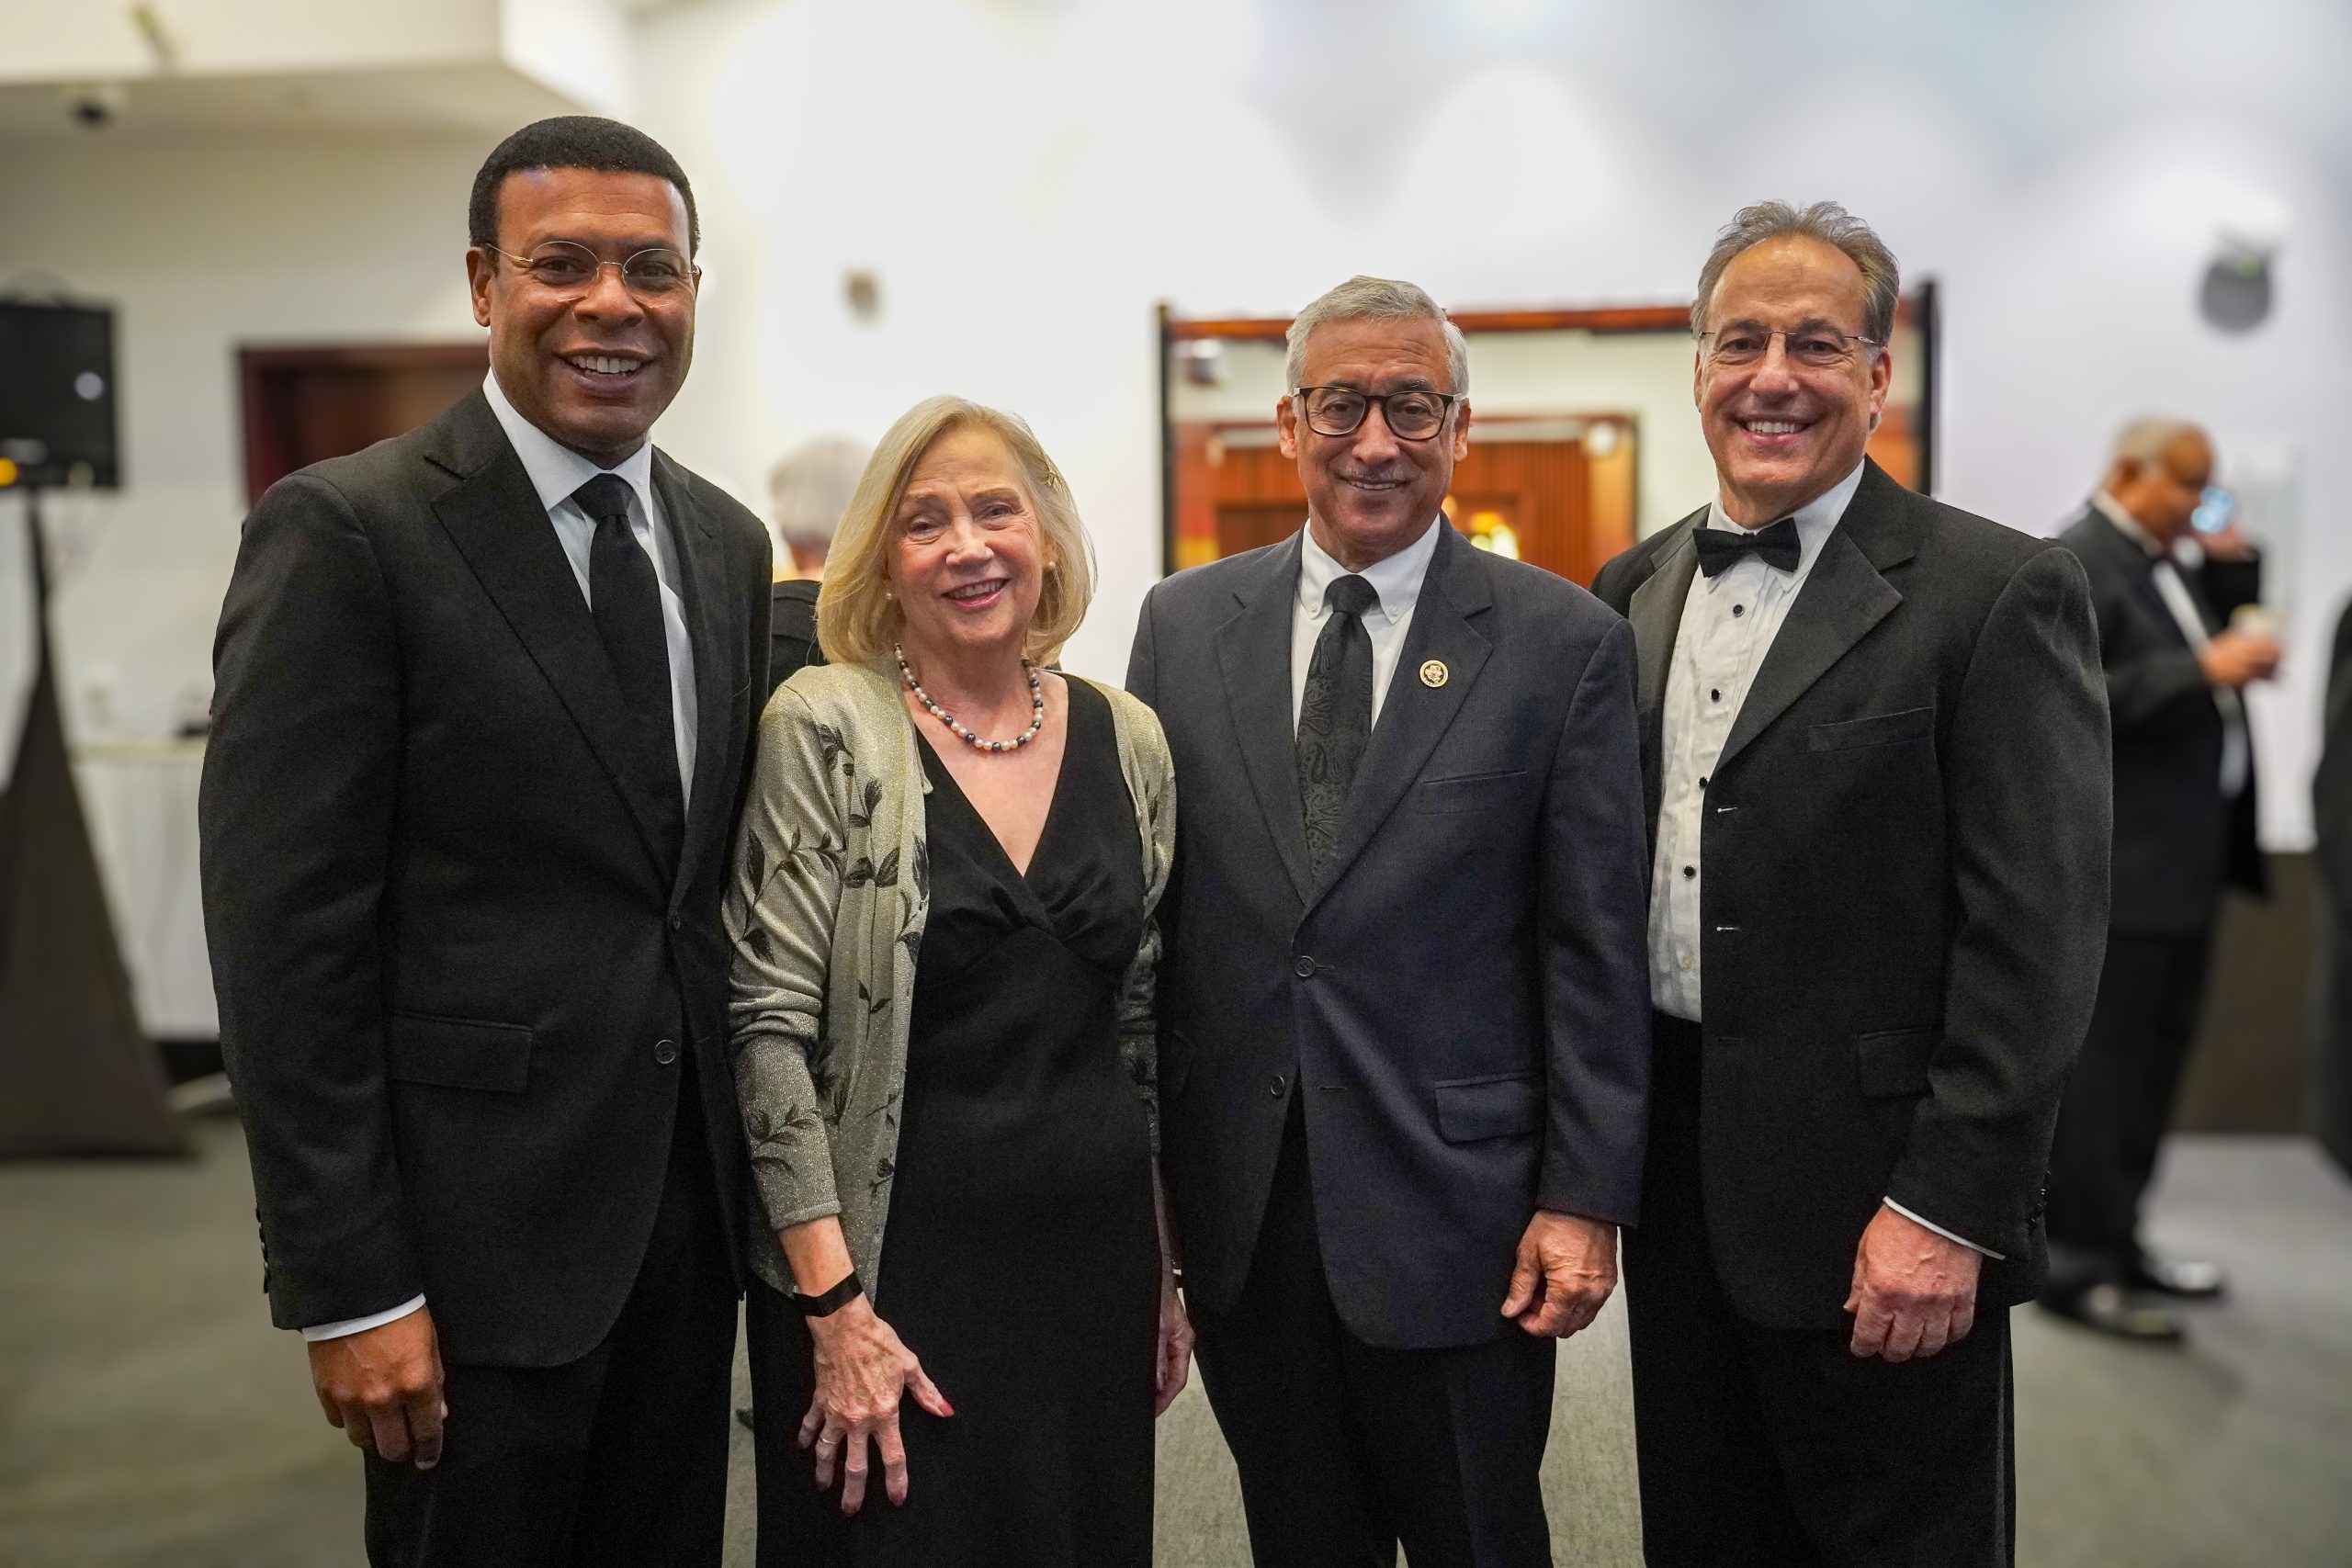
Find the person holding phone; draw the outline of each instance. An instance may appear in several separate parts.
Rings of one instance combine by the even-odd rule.
[[[2114,838],[2111,916],[2098,1004],[2061,1111],[2052,1158],[2048,1213],[2052,1270],[2040,1304],[2055,1314],[2120,1337],[2174,1342],[2185,1332],[2177,1313],[2148,1297],[2213,1298],[2225,1285],[2214,1264],[2153,1256],[2139,1240],[2139,1213],[2201,1008],[2218,902],[2224,886],[2267,891],[2256,834],[2256,779],[2242,690],[2276,673],[2280,645],[2243,614],[2259,600],[2260,555],[2238,530],[2233,502],[2214,487],[2214,451],[2204,432],[2178,419],[2143,418],[2121,431],[2101,486],[2062,537],[2085,564],[2097,608],[2114,741]],[[2175,559],[2175,551],[2192,535],[2200,547],[2194,567]]]

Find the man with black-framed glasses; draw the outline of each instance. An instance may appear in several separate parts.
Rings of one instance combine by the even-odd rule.
[[[1694,398],[1719,482],[1715,501],[1605,566],[1595,592],[1629,617],[1638,647],[1643,755],[1651,838],[1648,983],[1656,1039],[1643,1213],[1624,1252],[1645,1558],[1656,1568],[1822,1563],[1846,1568],[1996,1568],[2013,1560],[2015,1526],[2008,1310],[2036,1291],[2045,1264],[2041,1186],[2060,1092],[2092,1007],[2108,902],[2108,720],[2089,589],[2072,554],[1905,490],[1865,456],[1886,398],[1900,278],[1894,256],[1868,226],[1835,204],[1760,203],[1737,212],[1703,264],[1692,312]]]
[[[1589,1325],[1615,1286],[1616,1229],[1636,1213],[1649,1049],[1642,959],[1642,829],[1629,629],[1580,588],[1539,569],[1475,550],[1440,513],[1469,429],[1467,345],[1427,294],[1408,283],[1358,276],[1311,303],[1294,322],[1276,430],[1306,491],[1306,519],[1289,540],[1170,578],[1146,600],[1127,684],[1156,708],[1175,759],[1182,807],[1159,979],[1162,1151],[1205,1389],[1237,1462],[1253,1551],[1261,1568],[1385,1568],[1401,1546],[1416,1568],[1551,1563],[1539,1472],[1549,1423],[1556,1340]]]
[[[216,644],[217,694],[201,797],[204,898],[229,1069],[249,1140],[272,1321],[304,1335],[321,1408],[365,1454],[371,1563],[718,1563],[720,1554],[746,1168],[728,1056],[718,886],[766,683],[770,541],[755,516],[650,446],[650,433],[688,371],[698,275],[692,188],[666,151],[625,124],[578,116],[532,124],[494,149],[474,181],[466,265],[492,367],[481,390],[409,435],[301,471],[270,488],[247,520]]]

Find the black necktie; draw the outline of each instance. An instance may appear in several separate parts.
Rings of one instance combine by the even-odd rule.
[[[1711,579],[1750,554],[1781,571],[1794,572],[1802,560],[1801,540],[1792,518],[1783,518],[1758,529],[1700,527],[1692,531],[1701,570]]]
[[[664,806],[665,829],[672,834],[682,833],[683,798],[674,735],[668,651],[657,576],[648,551],[638,543],[629,524],[630,486],[622,478],[607,473],[588,480],[571,497],[596,525],[590,553],[590,600],[594,620],[620,689],[639,757],[640,777]],[[673,858],[679,846],[674,837],[667,846]]]
[[[1369,637],[1361,622],[1363,613],[1379,604],[1375,590],[1362,577],[1343,574],[1326,587],[1324,603],[1329,612],[1310,660],[1295,739],[1295,754],[1306,835],[1312,875],[1318,883],[1337,848],[1349,792],[1372,728],[1373,659]]]

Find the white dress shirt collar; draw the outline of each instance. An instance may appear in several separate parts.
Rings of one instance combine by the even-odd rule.
[[[1414,607],[1438,543],[1439,516],[1411,544],[1353,575],[1361,576],[1374,590],[1379,601],[1374,611],[1392,626],[1409,615]],[[1330,583],[1348,570],[1316,542],[1311,524],[1302,530],[1302,551],[1297,590],[1299,609],[1319,619],[1324,595]]]
[[[1800,537],[1801,556],[1795,576],[1801,579],[1808,574],[1815,558],[1852,501],[1862,478],[1865,465],[1859,463],[1842,480],[1791,514]],[[1742,526],[1729,518],[1719,498],[1710,504],[1703,525],[1711,528],[1738,530]]]
[[[2128,538],[2134,542],[2153,559],[2166,559],[2171,553],[2118,501],[2102,489],[2092,496],[2090,504]]]
[[[650,469],[652,445],[650,438],[616,467],[606,469],[555,440],[514,409],[503,391],[494,370],[485,376],[484,393],[493,414],[517,454],[544,507],[551,513],[592,478],[610,472],[628,483],[644,516],[657,515],[651,494]]]

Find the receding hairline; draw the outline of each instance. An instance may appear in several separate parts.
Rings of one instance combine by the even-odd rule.
[[[2214,453],[2211,439],[2202,427],[2190,421],[2168,414],[2136,417],[2119,431],[2110,447],[2110,462],[2162,463],[2181,442],[2192,441],[2204,449],[2210,460]]]
[[[1860,310],[1867,328],[1870,280],[1857,260],[1840,245],[1816,235],[1794,231],[1772,234],[1749,245],[1729,258],[1714,280],[1706,303],[1711,315],[1722,297],[1724,284],[1732,271],[1747,261],[1774,248],[1800,245],[1827,254],[1847,264],[1856,287]]]

